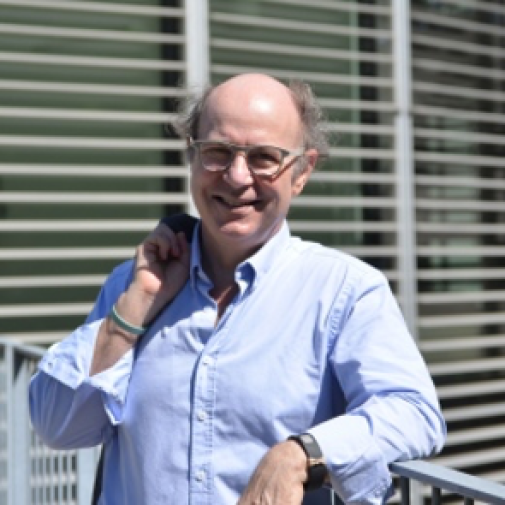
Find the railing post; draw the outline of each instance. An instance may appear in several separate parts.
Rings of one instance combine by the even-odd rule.
[[[30,435],[29,414],[27,392],[30,375],[28,364],[23,355],[14,348],[9,346],[10,366],[11,367],[10,378],[12,386],[10,399],[11,421],[11,434],[10,439],[12,459],[11,470],[13,477],[12,479],[13,485],[11,489],[14,504],[30,503],[30,457],[29,453],[30,449]]]
[[[77,489],[78,493],[77,500],[77,505],[90,505],[92,493],[93,490],[94,478],[98,460],[99,448],[90,448],[88,449],[82,449],[77,452],[77,479],[78,485]]]

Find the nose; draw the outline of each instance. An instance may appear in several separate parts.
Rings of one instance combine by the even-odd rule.
[[[249,169],[247,164],[246,153],[237,151],[233,159],[231,164],[228,169],[225,173],[225,177],[231,185],[238,186],[249,184],[254,180],[250,170]]]

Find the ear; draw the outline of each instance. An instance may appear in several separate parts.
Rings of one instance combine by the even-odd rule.
[[[305,166],[302,172],[301,172],[294,177],[292,185],[292,196],[298,196],[302,191],[316,165],[318,158],[318,154],[317,150],[313,149],[308,149],[304,155]]]

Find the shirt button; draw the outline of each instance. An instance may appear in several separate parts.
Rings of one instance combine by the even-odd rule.
[[[196,473],[195,477],[198,482],[202,482],[205,479],[206,475],[204,471],[202,470],[201,470]]]
[[[208,365],[212,364],[212,358],[208,356],[205,356],[202,361],[203,365]]]
[[[199,421],[205,421],[207,418],[207,413],[205,411],[201,410],[197,413],[197,417]]]

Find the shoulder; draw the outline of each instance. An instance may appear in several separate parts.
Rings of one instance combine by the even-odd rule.
[[[385,280],[384,274],[374,267],[358,258],[335,248],[328,247],[318,243],[304,240],[297,237],[291,237],[288,248],[288,254],[294,267],[313,272],[314,273],[329,274],[333,273],[357,281],[364,278],[381,280]]]

